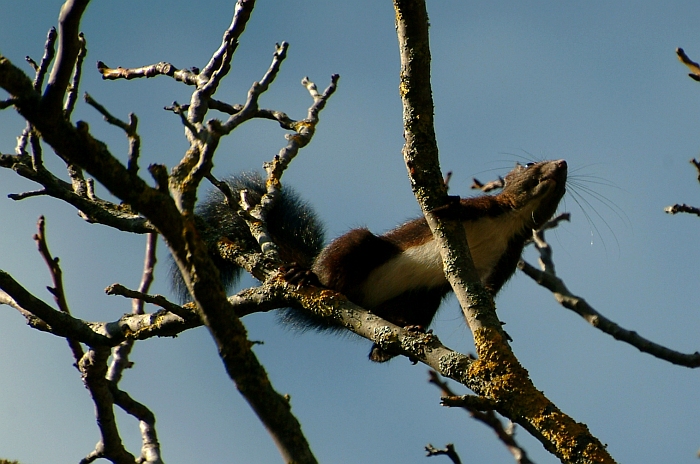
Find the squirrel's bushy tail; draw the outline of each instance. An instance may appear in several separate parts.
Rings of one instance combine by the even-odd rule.
[[[299,198],[293,190],[288,187],[284,187],[278,200],[268,213],[267,228],[272,239],[278,246],[281,258],[287,262],[294,262],[309,269],[324,246],[324,229],[310,205]],[[213,189],[195,209],[196,227],[209,248],[211,257],[219,270],[222,282],[225,288],[230,289],[238,282],[242,269],[232,262],[222,259],[216,251],[216,243],[223,237],[248,247],[257,247],[256,243],[250,232],[247,224],[233,209],[226,204],[224,195],[217,189]],[[240,198],[240,190],[247,190],[251,202],[257,202],[266,191],[264,179],[256,172],[243,172],[225,179],[233,194],[234,199]],[[173,263],[171,271],[173,288],[183,302],[189,300],[189,294],[177,266]]]

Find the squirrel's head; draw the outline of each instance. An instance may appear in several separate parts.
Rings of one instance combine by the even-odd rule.
[[[533,227],[539,227],[554,214],[558,205],[566,190],[567,170],[567,162],[563,160],[535,162],[524,165],[517,164],[513,170],[505,176],[503,190],[499,195],[509,200],[515,210],[522,210],[526,214],[530,215],[534,221]]]

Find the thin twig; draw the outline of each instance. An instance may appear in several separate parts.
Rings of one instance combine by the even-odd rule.
[[[685,204],[677,204],[664,208],[664,211],[669,214],[686,213],[692,214],[700,216],[700,208],[692,206]]]
[[[83,61],[87,53],[86,41],[83,33],[82,32],[77,36],[80,43],[80,49],[77,57],[71,84],[68,89],[66,100],[64,106],[64,114],[66,119],[70,119],[73,109],[74,109],[80,82]]]
[[[698,180],[700,183],[700,161],[699,161],[694,158],[690,160],[690,162],[696,169],[698,176]]]
[[[125,122],[111,114],[104,106],[99,103],[86,92],[84,96],[85,101],[103,115],[106,122],[122,129],[125,133],[129,142],[129,151],[127,169],[131,174],[137,174],[138,170],[138,159],[140,155],[140,137],[137,131],[138,119],[133,113],[129,113],[129,123]]]
[[[271,163],[266,163],[264,167],[268,175],[268,180],[281,178],[282,173],[296,155],[299,149],[307,145],[311,141],[317,125],[319,121],[319,113],[324,108],[327,101],[333,94],[337,88],[337,84],[340,77],[338,74],[333,74],[329,85],[322,94],[318,93],[315,85],[307,78],[302,79],[302,83],[307,89],[314,100],[308,111],[307,118],[295,124],[296,134],[287,135],[288,144],[281,150]]]
[[[286,57],[286,53],[288,45],[285,41],[280,44],[276,44],[272,62],[270,66],[262,78],[259,82],[254,82],[248,92],[246,101],[239,111],[232,115],[222,127],[223,133],[229,133],[244,122],[250,120],[258,110],[258,98],[267,90],[279,71],[281,64]]]
[[[677,204],[664,208],[665,212],[670,214],[683,213],[687,213],[694,214],[700,216],[700,208],[692,206],[685,204]],[[694,158],[689,161],[695,168],[697,172],[698,178],[699,183],[700,181],[700,162]]]
[[[268,109],[258,109],[253,112],[251,119],[256,118],[267,119],[277,121],[282,128],[289,130],[293,130],[297,121],[293,120],[284,112]],[[235,115],[243,110],[244,105],[238,104],[233,105],[211,98],[208,102],[209,109],[213,109],[229,115]],[[165,110],[174,112],[179,111],[186,111],[190,108],[188,104],[183,104],[177,108],[174,106],[168,106],[164,107]],[[11,105],[12,101],[8,104]]]
[[[536,245],[540,253],[540,260],[543,271],[539,270],[523,260],[518,263],[518,268],[542,286],[550,290],[560,304],[578,314],[593,326],[616,339],[627,343],[643,352],[674,364],[691,368],[700,367],[700,352],[686,354],[672,350],[649,340],[641,336],[636,332],[625,329],[604,316],[592,307],[583,299],[571,293],[561,279],[556,276],[551,256],[551,247],[538,245],[536,241]],[[544,241],[543,233],[537,241]]]
[[[41,156],[41,144],[38,137],[31,135],[30,139],[32,147],[32,155],[8,155],[0,154],[0,167],[14,170],[20,176],[42,185],[44,189],[18,194],[9,194],[8,197],[14,200],[19,200],[36,196],[47,195],[62,200],[78,209],[80,215],[89,222],[107,225],[123,231],[135,233],[147,233],[153,231],[154,227],[148,220],[134,212],[127,204],[116,204],[101,199],[95,196],[92,179],[84,179],[84,192],[77,188],[80,184],[70,184],[60,179],[43,167]],[[72,182],[78,178],[71,174]]]
[[[45,219],[42,215],[37,222],[38,233],[34,235],[34,239],[37,244],[40,253],[49,268],[54,287],[46,287],[52,295],[57,305],[61,311],[69,315],[70,313],[62,280],[62,271],[59,262],[59,258],[52,257],[48,247],[45,230]],[[67,341],[76,362],[77,364],[84,355],[82,347],[79,342],[67,336]]]
[[[42,99],[42,106],[43,110],[57,117],[62,110],[63,99],[69,86],[78,55],[82,46],[79,37],[80,20],[90,0],[67,0],[61,9],[59,17],[58,40],[58,48],[55,61]]]
[[[486,184],[483,183],[476,178],[473,178],[473,183],[470,189],[476,189],[480,190],[484,192],[489,192],[493,190],[504,188],[505,182],[504,180],[500,175],[497,180],[487,182]]]
[[[197,69],[186,70],[177,68],[171,64],[166,62],[161,62],[154,64],[136,68],[125,68],[119,67],[115,68],[111,68],[101,61],[98,61],[97,68],[103,79],[108,80],[127,79],[127,80],[144,77],[147,78],[163,75],[171,77],[188,85],[197,85]]]
[[[114,383],[115,387],[118,384],[125,369],[132,367],[133,363],[130,362],[129,355],[133,347],[134,339],[127,339],[114,348],[112,354],[112,358],[108,369],[107,378]],[[156,255],[155,255],[158,233],[149,233],[147,237],[146,249],[142,279],[139,288],[139,293],[146,293],[150,287],[153,280],[153,276],[156,260]],[[135,297],[132,301],[132,314],[139,315],[144,314],[144,301]]]
[[[676,51],[678,57],[681,62],[687,66],[690,71],[689,75],[692,79],[696,81],[700,81],[700,65],[689,58],[682,48],[677,48]]]
[[[184,319],[188,319],[197,313],[195,313],[171,302],[161,295],[150,295],[146,293],[129,289],[119,284],[112,284],[104,290],[107,295],[113,295],[122,296],[147,303],[153,304],[181,317]]]
[[[39,135],[33,129],[29,134],[29,139],[31,150],[31,155],[32,167],[35,171],[44,173],[47,172],[43,164],[43,152]]]
[[[446,455],[451,459],[454,464],[461,464],[461,460],[455,449],[454,445],[452,443],[448,443],[444,449],[437,449],[431,444],[426,445],[425,448],[428,457],[440,455]]]
[[[330,84],[322,94],[318,92],[315,84],[307,78],[302,79],[302,84],[306,87],[313,99],[313,102],[308,111],[308,117],[295,125],[296,134],[287,136],[288,143],[271,162],[266,162],[263,166],[267,173],[267,178],[265,183],[267,190],[257,205],[250,205],[246,196],[246,192],[242,190],[240,203],[243,218],[247,223],[253,236],[261,246],[261,250],[266,257],[274,261],[279,261],[279,257],[277,247],[267,231],[267,215],[277,201],[281,193],[281,177],[288,166],[297,154],[299,150],[310,142],[315,132],[315,128],[319,121],[319,113],[324,108],[327,101],[337,88],[338,75],[332,75]],[[274,74],[270,71],[266,74]]]
[[[55,55],[55,44],[57,37],[56,29],[53,26],[48,33],[44,48],[44,53],[41,60],[41,64],[37,64],[29,55],[24,59],[31,65],[35,72],[33,87],[37,93],[41,91],[44,79],[49,66]],[[16,154],[21,155],[26,153],[25,149],[28,138],[34,132],[31,125],[28,121],[27,124],[21,135],[17,138]]]
[[[33,64],[36,74],[33,84],[34,89],[38,92],[40,91],[48,68],[55,55],[55,44],[57,36],[57,31],[53,26],[48,33],[44,48],[44,54],[39,65]],[[27,60],[33,63],[30,57],[27,57]]]
[[[461,407],[467,411],[472,417],[492,429],[499,439],[506,447],[513,456],[517,464],[533,464],[529,458],[525,449],[515,441],[514,425],[512,421],[508,427],[504,427],[500,420],[496,416],[494,411],[495,403],[488,399],[471,395],[457,396],[452,390],[446,382],[441,379],[438,373],[434,371],[429,371],[429,382],[439,387],[442,392],[442,404],[448,406],[456,406]]]

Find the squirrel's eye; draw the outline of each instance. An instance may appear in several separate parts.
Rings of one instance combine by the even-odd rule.
[[[525,166],[527,168],[534,166],[537,163],[533,162],[528,162],[530,163],[526,163]]]

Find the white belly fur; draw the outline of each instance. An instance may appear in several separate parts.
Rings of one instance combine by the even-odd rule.
[[[422,245],[410,248],[372,271],[363,285],[364,304],[370,308],[399,295],[408,290],[418,288],[433,288],[446,284],[440,253],[435,241],[431,240]],[[482,281],[491,271],[505,251],[510,239],[524,225],[516,212],[496,218],[483,218],[477,221],[467,221],[464,225],[472,256],[476,269]]]

